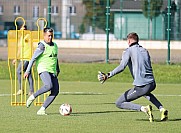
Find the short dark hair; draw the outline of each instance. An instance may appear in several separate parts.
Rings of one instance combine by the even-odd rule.
[[[44,33],[49,32],[53,32],[53,29],[49,27],[45,27],[47,28],[44,28],[43,32],[44,30]]]
[[[132,39],[136,41],[137,42],[139,42],[139,35],[138,37],[137,33],[133,32],[131,34],[130,32],[127,36],[127,39]]]

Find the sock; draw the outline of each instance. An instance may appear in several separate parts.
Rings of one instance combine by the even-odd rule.
[[[40,109],[41,110],[45,110],[45,107],[42,106]]]
[[[160,112],[161,112],[165,109],[163,108],[164,107],[160,108]]]
[[[141,106],[141,110],[140,108],[141,111],[146,113],[147,111],[145,106]]]
[[[33,94],[29,97],[30,100],[34,100],[35,98]]]

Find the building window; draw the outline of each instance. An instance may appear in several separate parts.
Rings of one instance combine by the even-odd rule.
[[[33,18],[38,18],[39,16],[39,6],[34,6],[33,9]]]
[[[14,15],[19,15],[20,13],[20,6],[19,5],[15,5],[14,8]]]
[[[75,14],[76,16],[76,6],[70,6],[69,9],[70,15],[74,16]]]
[[[51,11],[52,15],[58,15],[58,6],[52,6],[52,10]]]
[[[3,6],[4,5],[0,5],[0,15],[3,15],[3,10],[4,12]]]

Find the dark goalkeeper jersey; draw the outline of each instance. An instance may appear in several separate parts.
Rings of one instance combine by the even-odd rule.
[[[154,78],[149,54],[148,51],[137,43],[133,43],[131,46],[124,51],[123,50],[122,59],[119,66],[114,69],[114,70],[110,72],[110,77],[111,77],[123,71],[126,67],[127,65],[129,68],[131,73],[134,80],[133,83],[133,85],[138,86],[142,86],[150,83],[154,81]]]

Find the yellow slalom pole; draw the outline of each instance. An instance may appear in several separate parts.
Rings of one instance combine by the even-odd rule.
[[[39,18],[37,21],[36,26],[37,24],[38,30],[38,41],[40,41],[40,30],[39,21],[42,20],[45,22],[44,27],[44,29],[47,25],[47,20],[44,18]]]
[[[25,86],[24,84],[25,88],[24,95],[24,99],[23,104],[26,105],[26,100],[27,88],[26,90],[27,86],[27,77],[25,80]]]
[[[16,106],[19,105],[23,105],[22,99],[22,95],[21,93],[20,102],[18,102],[16,93],[17,91],[17,72],[16,74],[17,68],[17,62],[18,56],[17,58],[18,48],[18,31],[17,20],[21,19],[23,22],[23,27],[25,25],[25,21],[23,17],[18,17],[16,18],[14,24],[15,22],[16,32],[16,37],[15,35],[16,39],[15,37],[16,42],[15,53],[16,53],[15,56],[15,61],[16,59],[15,66],[15,79],[14,83],[15,81],[14,87],[15,91],[13,92],[16,94],[12,95],[14,94],[11,94],[13,98],[14,95],[14,102],[12,104]],[[23,84],[21,81],[21,89],[23,89],[22,84]],[[22,64],[22,71],[23,69],[23,62]],[[23,32],[22,34],[24,35]],[[21,51],[22,53],[22,50]],[[23,74],[22,75],[23,77]]]
[[[13,104],[13,81],[11,72],[10,59],[8,55],[8,66],[9,74],[11,85],[11,107]],[[9,52],[9,47],[8,49],[8,54]]]
[[[37,24],[38,30],[38,42],[40,42],[40,37],[41,39],[40,35],[41,31],[40,30],[39,21],[42,20],[45,22],[44,27],[44,29],[47,25],[47,20],[44,18],[39,18],[37,21],[36,26]],[[33,103],[36,105],[42,105],[43,103],[42,101],[41,103],[40,96],[36,99],[38,100]],[[40,89],[40,78],[38,74],[38,89]],[[46,94],[44,94],[43,100],[45,100],[46,96]]]

